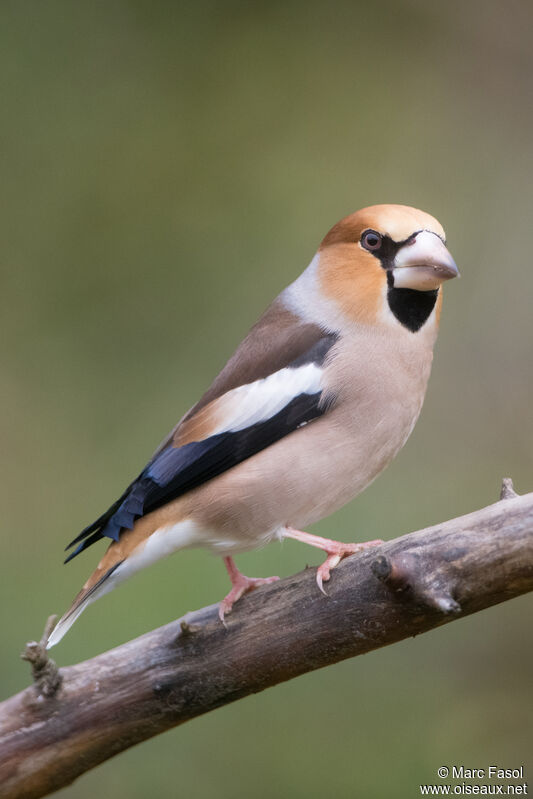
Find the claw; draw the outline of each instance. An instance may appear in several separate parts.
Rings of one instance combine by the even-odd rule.
[[[330,578],[330,571],[337,566],[343,558],[361,551],[369,547],[380,545],[384,542],[379,539],[361,543],[354,543],[348,544],[323,538],[315,535],[296,530],[290,527],[285,527],[284,536],[290,537],[321,549],[325,551],[328,557],[317,569],[316,580],[319,589],[326,597],[328,595],[323,586],[323,582],[327,582]]]
[[[323,589],[323,582],[329,581],[331,569],[335,568],[343,557],[337,553],[329,554],[325,561],[317,568],[317,573],[316,578],[317,584],[322,593],[327,596],[327,592]]]
[[[219,617],[223,624],[226,613],[230,613],[235,602],[242,597],[242,595],[253,590],[262,585],[270,584],[281,579],[277,576],[263,578],[249,578],[242,574],[237,568],[232,558],[225,556],[224,561],[232,583],[232,589],[220,603],[219,608]]]

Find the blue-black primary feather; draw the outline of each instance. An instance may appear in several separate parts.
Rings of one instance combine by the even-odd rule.
[[[117,542],[123,529],[131,529],[136,519],[153,511],[233,467],[279,440],[299,427],[321,416],[327,409],[327,405],[321,401],[321,392],[311,394],[301,394],[295,398],[273,417],[239,431],[219,433],[201,441],[188,443],[180,447],[168,446],[160,452],[156,456],[110,509],[84,530],[66,548],[79,544],[65,562],[70,560],[89,546],[105,536]]]
[[[328,409],[321,391],[313,393],[301,393],[296,396],[275,415],[241,430],[218,433],[206,439],[176,447],[169,443],[155,455],[147,466],[110,508],[77,536],[65,549],[78,545],[67,558],[67,562],[97,541],[106,537],[118,542],[122,530],[132,529],[136,519],[153,511],[233,467],[294,431],[299,427],[319,417]],[[321,365],[337,339],[336,334],[324,334],[314,345],[288,365],[288,369],[296,369],[310,363]]]

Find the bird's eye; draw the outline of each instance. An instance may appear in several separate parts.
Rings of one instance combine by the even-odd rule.
[[[362,234],[361,239],[361,243],[364,248],[372,252],[377,250],[381,247],[382,239],[380,234],[372,230],[367,230]]]

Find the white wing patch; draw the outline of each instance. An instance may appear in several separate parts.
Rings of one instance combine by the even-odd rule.
[[[315,394],[322,391],[323,368],[313,362],[296,368],[284,368],[263,379],[232,389],[217,401],[217,424],[209,435],[215,435],[224,432],[236,432],[274,417],[296,397],[302,394]]]

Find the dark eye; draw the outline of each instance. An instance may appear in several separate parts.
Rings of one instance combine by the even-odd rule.
[[[372,252],[377,250],[381,247],[382,239],[380,234],[372,230],[367,230],[362,234],[361,239],[361,243],[364,248]]]

